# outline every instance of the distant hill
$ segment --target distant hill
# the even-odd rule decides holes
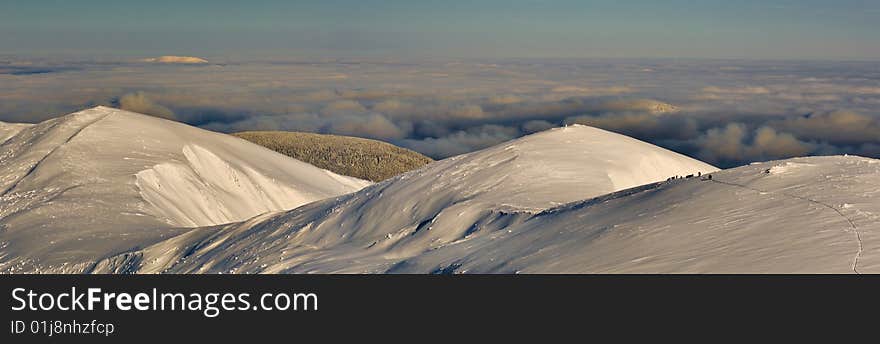
[[[431,163],[433,160],[416,152],[379,141],[354,137],[296,132],[268,131],[250,131],[232,134],[238,137],[324,169],[340,174],[378,182],[408,171],[414,170]]]
[[[148,58],[140,60],[141,62],[154,63],[179,64],[205,64],[210,62],[202,58],[189,56],[159,56],[161,57]]]

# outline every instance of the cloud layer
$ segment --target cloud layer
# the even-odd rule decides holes
[[[360,136],[388,141],[439,158],[468,152],[551,127],[574,123],[586,124],[626,134],[726,167],[757,161],[803,155],[851,153],[880,158],[880,69],[876,63],[677,61],[516,60],[498,62],[468,61],[326,60],[250,62],[222,61],[211,64],[156,64],[80,61],[29,61],[12,59],[0,62],[0,121],[35,122],[94,105],[110,105],[224,132],[251,130],[290,130]]]

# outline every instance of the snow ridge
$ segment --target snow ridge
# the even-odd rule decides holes
[[[103,114],[93,119],[89,120],[73,132],[69,137],[59,144],[55,146],[44,155],[35,161],[30,168],[7,187],[0,194],[0,198],[1,198],[11,191],[15,189],[19,184],[23,180],[33,173],[42,163],[56,152],[60,148],[71,142],[74,138],[92,125],[102,120],[112,113],[106,113],[108,114]]]

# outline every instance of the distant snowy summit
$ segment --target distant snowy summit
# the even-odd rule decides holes
[[[680,111],[679,108],[671,104],[665,103],[656,103],[648,106],[648,111],[654,114],[676,113]]]
[[[140,62],[153,63],[176,64],[206,64],[210,62],[205,59],[197,57],[187,56],[179,56],[165,55],[167,56],[152,57],[139,60]]]
[[[609,110],[624,111],[643,111],[652,114],[657,115],[678,113],[680,110],[677,106],[657,100],[649,99],[637,99],[633,100],[628,100],[610,101],[602,105]]]

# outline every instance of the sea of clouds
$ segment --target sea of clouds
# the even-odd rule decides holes
[[[210,59],[208,63],[190,64],[150,63],[146,60],[32,59],[10,56],[0,58],[0,122],[37,122],[95,105],[109,105],[171,119],[216,131],[285,130],[340,134],[384,140],[438,158],[469,152],[552,127],[575,123],[586,124],[629,135],[725,168],[750,162],[807,155],[852,154],[880,158],[880,63],[868,62],[672,60],[437,60],[345,59],[242,61]]]

